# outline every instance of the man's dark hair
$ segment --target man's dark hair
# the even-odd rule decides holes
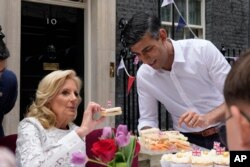
[[[133,15],[132,17],[125,26],[123,32],[122,30],[121,35],[126,46],[127,47],[129,48],[135,44],[140,40],[141,40],[146,33],[147,33],[151,34],[152,38],[158,39],[159,32],[160,26],[161,28],[161,23],[159,19],[159,18],[154,15],[149,14],[144,12],[140,12]]]
[[[233,65],[225,81],[224,90],[224,94],[225,100],[228,106],[240,104],[238,103],[246,103],[250,104],[250,50],[249,50],[245,52],[240,56],[240,57]]]
[[[2,32],[2,29],[0,25],[0,61],[3,60],[7,59],[10,55],[9,52],[9,51],[4,42],[3,39],[5,36]]]

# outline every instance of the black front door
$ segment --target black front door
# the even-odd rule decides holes
[[[21,16],[21,72],[20,95],[20,119],[24,118],[27,108],[31,103],[35,96],[35,92],[39,82],[44,76],[54,70],[61,69],[74,69],[83,81],[84,75],[84,50],[83,45],[84,33],[84,10],[82,9],[60,6],[46,4],[27,2],[22,1]],[[81,119],[83,110],[84,93],[82,88],[81,96],[83,100],[79,107],[78,112],[79,113],[76,121],[77,125]]]

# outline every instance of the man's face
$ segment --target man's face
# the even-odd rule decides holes
[[[148,33],[138,42],[130,48],[132,53],[136,55],[144,64],[148,64],[150,66],[155,69],[158,69],[165,68],[166,64],[167,64],[168,58],[167,50],[166,38],[163,37],[162,38],[161,31],[158,39],[151,38],[153,37]]]
[[[231,150],[249,150],[250,148],[250,123],[248,119],[250,118],[250,105],[241,104],[240,107],[240,108],[237,106],[231,106],[230,108],[230,112],[232,116],[231,118],[227,120],[226,125],[227,130],[227,134],[228,148]],[[227,111],[227,114],[229,114],[229,111]]]

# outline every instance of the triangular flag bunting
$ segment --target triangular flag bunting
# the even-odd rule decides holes
[[[138,56],[135,56],[133,64],[136,65],[138,64],[139,60]]]
[[[128,84],[127,89],[127,94],[129,94],[131,88],[135,79],[135,77],[131,76],[130,75],[128,79],[128,82],[127,86]]]
[[[125,68],[125,65],[123,59],[121,59],[120,63],[117,69],[117,76],[119,76],[119,70]]]
[[[186,23],[182,16],[180,16],[179,19],[178,24],[176,30],[177,31],[181,28],[185,27],[186,25]]]
[[[161,6],[162,7],[166,6],[174,2],[174,0],[164,0]]]

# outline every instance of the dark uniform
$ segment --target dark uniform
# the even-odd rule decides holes
[[[4,62],[0,72],[0,137],[3,137],[4,135],[2,124],[3,119],[5,114],[11,111],[12,108],[14,107],[17,96],[17,87],[18,87],[17,83],[17,79],[15,74],[11,71],[5,68],[5,62]],[[8,50],[3,40],[4,36],[4,35],[1,31],[1,25],[0,27],[0,62],[6,61],[6,60],[9,56],[10,55]]]
[[[0,78],[0,137],[4,136],[4,134],[2,124],[3,119],[4,115],[11,111],[15,104],[17,96],[17,80],[16,76],[12,71],[5,69],[0,75],[1,75]]]

